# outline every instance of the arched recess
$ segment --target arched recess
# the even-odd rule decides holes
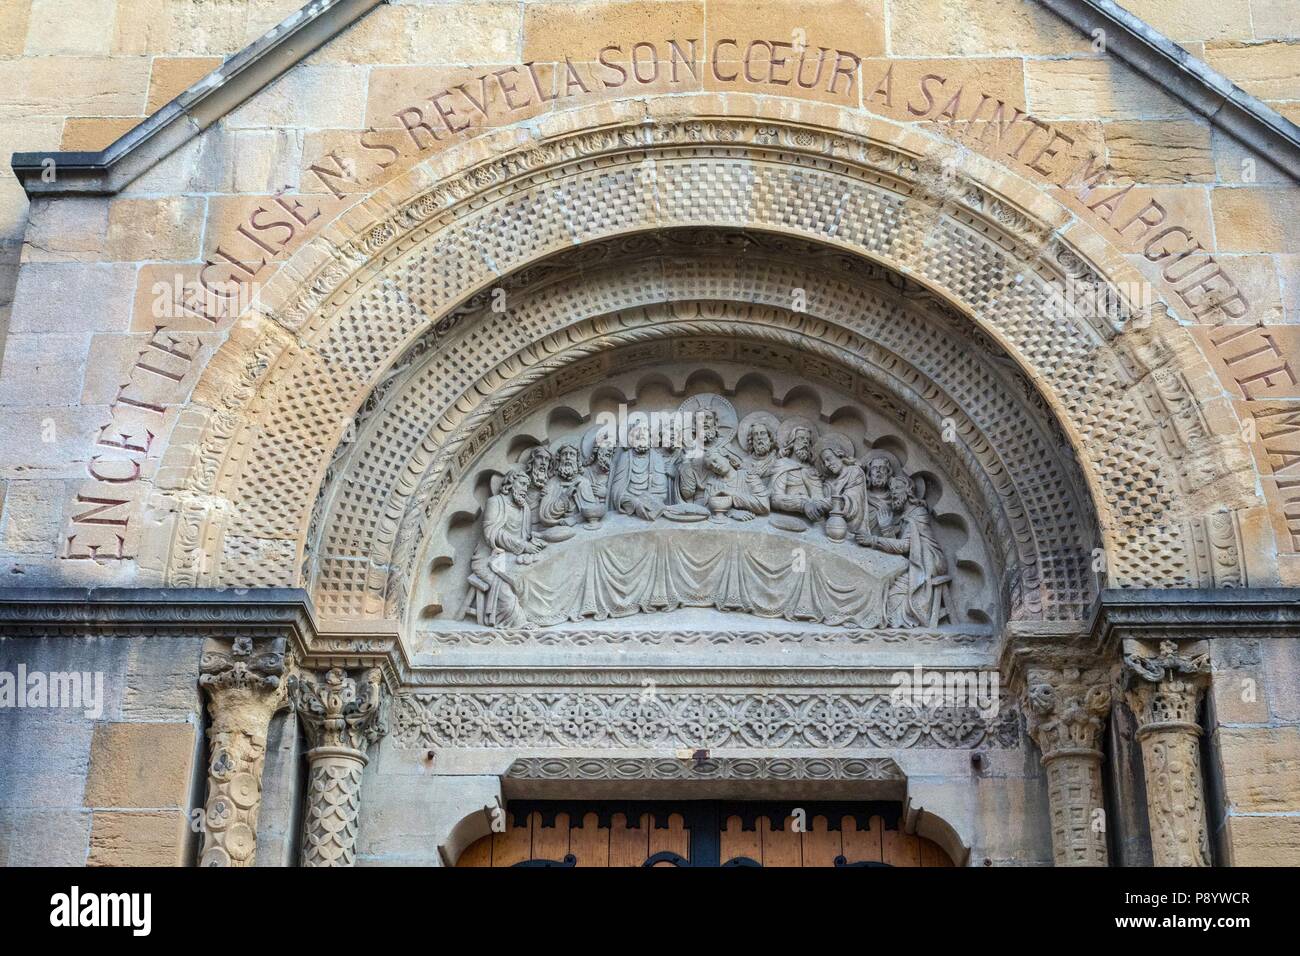
[[[159,486],[169,585],[283,586],[301,583],[313,506],[330,460],[358,410],[406,351],[431,329],[449,328],[472,297],[567,250],[617,236],[690,227],[742,228],[818,243],[907,277],[958,311],[1004,352],[1046,403],[1076,456],[1098,520],[1109,583],[1121,586],[1200,586],[1244,583],[1235,511],[1254,499],[1254,468],[1226,400],[1199,403],[1192,396],[1220,393],[1208,365],[1162,303],[1151,314],[1075,315],[1052,307],[1072,278],[1121,290],[1141,280],[1117,251],[1042,191],[950,141],[884,120],[822,105],[733,96],[725,118],[709,96],[609,103],[548,116],[534,127],[505,129],[444,152],[351,209],[283,266],[206,370],[164,459]]]
[[[963,525],[970,519],[971,550],[951,557],[988,581],[999,598],[983,610],[998,623],[1009,617],[1075,618],[1086,612],[1097,583],[1091,565],[1098,534],[1078,464],[1045,403],[994,342],[918,284],[822,245],[741,231],[682,230],[598,242],[501,281],[497,295],[482,295],[459,310],[457,318],[419,338],[366,402],[356,419],[354,439],[339,449],[327,473],[308,540],[307,578],[321,614],[344,617],[383,611],[386,617],[419,617],[428,600],[407,601],[442,563],[465,567],[467,549],[449,540],[458,519],[465,530],[481,512],[488,477],[515,464],[521,448],[550,442],[573,424],[590,425],[600,401],[638,406],[638,373],[681,402],[701,374],[726,394],[758,378],[774,393],[773,411],[793,402],[825,428],[849,407],[874,409],[873,423],[856,437],[860,451],[911,447],[933,467],[933,506]],[[911,474],[924,464],[905,461]]]

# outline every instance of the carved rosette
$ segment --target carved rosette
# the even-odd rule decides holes
[[[285,640],[278,639],[257,647],[251,638],[242,637],[229,641],[213,641],[205,649],[201,661],[199,683],[206,695],[211,722],[208,735],[210,753],[203,847],[199,863],[203,866],[250,866],[254,864],[267,731],[271,717],[286,701],[286,666]]]
[[[1029,732],[1039,746],[1048,781],[1054,860],[1056,866],[1104,866],[1108,863],[1101,768],[1102,756],[1101,741],[1111,701],[1110,677],[1105,671],[1068,668],[1029,670],[1025,690]]]
[[[365,748],[385,733],[382,673],[374,667],[355,678],[340,668],[332,668],[318,680],[311,675],[298,675],[290,680],[291,700],[313,746],[307,755],[309,766],[302,863],[310,867],[353,866],[355,856],[362,772],[367,762]]]
[[[1201,695],[1207,685],[1210,666],[1206,653],[1181,653],[1176,641],[1162,641],[1154,654],[1148,644],[1127,641],[1124,653],[1126,698],[1136,717],[1146,782],[1148,813],[1155,866],[1203,867],[1211,865],[1200,759],[1201,728],[1196,717]]]

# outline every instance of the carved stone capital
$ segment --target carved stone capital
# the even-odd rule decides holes
[[[227,640],[212,639],[202,654],[199,683],[206,696],[211,723],[207,733],[210,753],[203,847],[200,861],[203,866],[252,866],[255,858],[257,822],[260,806],[267,731],[271,717],[287,699],[285,675],[288,665],[284,638],[258,644],[248,636]]]
[[[1027,671],[1024,693],[1029,732],[1041,750],[1045,764],[1063,755],[1084,755],[1100,757],[1102,736],[1111,702],[1111,680],[1108,672],[1101,669],[1064,668],[1031,668]]]
[[[331,668],[318,679],[310,673],[297,674],[289,679],[289,691],[293,705],[313,747],[317,749],[339,748],[357,751],[364,763],[364,750],[386,733],[383,680],[379,668],[371,668],[360,674],[360,681],[341,668]]]
[[[1124,641],[1124,679],[1127,700],[1136,717],[1143,758],[1154,865],[1162,866],[1211,866],[1200,756],[1200,727],[1196,717],[1200,698],[1207,684],[1211,665],[1202,645],[1183,647],[1168,639],[1154,648],[1147,642]]]
[[[1101,771],[1103,730],[1111,701],[1111,679],[1108,670],[1067,666],[1026,669],[1024,691],[1029,733],[1039,745],[1048,780],[1054,859],[1057,866],[1107,866],[1108,856]]]
[[[354,677],[342,668],[332,668],[319,678],[310,674],[295,675],[290,681],[290,698],[313,746],[308,753],[309,768],[302,862],[307,867],[350,866],[354,864],[363,768],[367,761],[364,749],[386,732],[384,686],[379,668],[371,668]]]

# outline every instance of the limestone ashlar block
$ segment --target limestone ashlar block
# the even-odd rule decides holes
[[[81,866],[85,864],[90,834],[92,812],[80,809],[6,809],[0,809],[0,867],[35,866]]]
[[[1227,822],[1227,838],[1231,866],[1300,866],[1300,816],[1246,816],[1230,815]]]
[[[30,2],[13,2],[0,5],[0,57],[18,57],[23,53],[30,20]]]
[[[16,332],[66,332],[125,331],[129,326],[131,300],[134,292],[136,267],[132,264],[70,263],[40,263],[32,262],[20,269],[9,330]]]
[[[133,129],[141,122],[141,117],[135,116],[125,117],[70,117],[65,121],[59,148],[68,151],[78,151],[95,152],[102,150]]]
[[[1300,252],[1300,189],[1244,186],[1212,189],[1211,198],[1216,238],[1220,250],[1238,252]]]
[[[23,405],[36,401],[44,403],[75,404],[79,399],[91,335],[84,333],[33,333],[13,333],[5,338],[3,356],[0,366],[0,406]]]
[[[94,811],[87,864],[91,866],[179,866],[185,863],[187,841],[188,815],[184,809],[177,810],[136,812],[128,811]]]
[[[479,0],[466,0],[466,2],[414,5],[406,7],[410,62],[433,63],[511,63],[519,60],[519,39],[523,22],[522,5],[512,2],[483,2]],[[372,13],[359,26],[374,18]]]
[[[797,58],[800,42],[806,43],[814,54],[818,47],[826,46],[851,52],[862,58],[885,53],[885,0],[823,0],[817,3],[791,3],[778,0],[711,0],[706,6],[705,29],[710,45],[723,38],[749,41],[754,39],[793,44]],[[653,41],[658,37],[651,34],[644,39]]]
[[[28,211],[28,226],[24,237],[23,262],[96,262],[104,259],[106,234],[108,230],[108,203],[99,197],[58,197],[37,199],[30,204]]]
[[[1291,0],[1251,0],[1251,11],[1253,34],[1256,39],[1296,37],[1300,35],[1300,6]]]
[[[0,107],[0,116],[141,116],[148,80],[149,62],[140,58],[64,56],[40,56],[0,61],[0,89],[6,92]]]
[[[31,11],[26,45],[23,51],[29,57],[61,54],[82,55],[105,55],[110,52],[113,32],[105,27],[113,22],[116,0],[88,0],[78,3],[76,15],[70,16],[67,4],[58,0],[30,0]]]
[[[965,0],[889,0],[889,48],[891,53],[906,56],[965,56],[1018,54],[1035,55],[1058,55],[1089,50],[1090,39],[1038,4],[1012,0],[982,0],[977,4]]]
[[[1045,122],[1060,119],[1118,119],[1131,120],[1187,117],[1187,109],[1183,104],[1113,57],[1025,61],[1026,86],[1031,112]]]
[[[667,2],[651,2],[647,0],[614,0],[614,2],[596,2],[576,4],[526,4],[524,10],[523,35],[523,61],[561,62],[576,51],[591,50],[594,57],[605,46],[620,46],[629,55],[633,45],[644,41],[666,47],[668,39],[704,38],[704,3],[697,0],[671,0]]]
[[[1124,0],[1123,8],[1163,35],[1177,42],[1195,41],[1251,40],[1252,36],[1251,23],[1253,0]]]
[[[1300,812],[1300,727],[1252,727],[1220,728],[1217,733],[1223,771],[1223,787],[1227,803],[1234,812]]]
[[[145,113],[152,114],[189,87],[221,65],[222,59],[218,57],[155,57],[152,62],[152,68]]]
[[[1215,165],[1211,153],[1211,129],[1207,123],[1190,120],[1157,120],[1142,122],[1120,120],[1104,124],[1105,140],[1110,164],[1119,176],[1138,183],[1155,184],[1215,181]]]
[[[196,726],[190,723],[122,723],[97,723],[92,741],[90,763],[84,800],[87,807],[132,808],[188,807],[189,801],[195,745]]]
[[[325,128],[341,125],[355,125],[360,128],[366,101],[366,75],[364,71],[345,65],[315,66],[301,65],[282,76],[225,117],[224,122],[228,128],[277,128],[292,127]]]
[[[1227,76],[1247,92],[1266,101],[1300,99],[1300,39],[1287,42],[1271,42],[1248,45],[1215,46],[1207,45],[1204,58],[1211,67]]]
[[[168,197],[159,199],[119,199],[111,202],[108,211],[107,251],[109,259],[123,261],[173,260],[180,261],[192,259],[198,255],[204,200],[196,197]]]
[[[284,1],[261,4],[220,2],[214,3],[195,3],[190,0],[118,0],[112,35],[112,53],[122,55],[158,54],[187,55],[212,55],[236,52],[291,11]],[[252,37],[248,35],[250,17],[256,7],[274,13],[274,19],[260,28]]]

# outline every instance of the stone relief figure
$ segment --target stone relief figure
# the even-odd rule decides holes
[[[586,528],[595,527],[608,511],[610,474],[616,449],[601,426],[591,429],[583,436],[581,448],[584,467],[582,476],[585,480],[578,488],[577,497],[578,509]]]
[[[581,471],[578,447],[570,442],[557,447],[554,456],[554,472],[548,480],[541,498],[538,514],[542,538],[552,542],[566,539],[569,535],[565,531],[580,520],[580,496],[584,496],[583,486],[588,481]],[[589,486],[584,494],[589,500],[592,496]]]
[[[951,581],[946,557],[932,526],[930,511],[913,479],[899,475],[891,479],[889,486],[889,505],[900,517],[892,536],[882,536],[863,531],[856,535],[857,542],[865,547],[906,557],[909,565],[907,573],[894,578],[886,594],[885,619],[887,626],[902,628],[936,626],[945,618],[950,618],[948,591]]]
[[[528,481],[526,494],[534,529],[539,525],[541,499],[549,481],[553,466],[553,455],[550,449],[542,444],[527,451],[522,461]]]
[[[694,502],[702,493],[710,473],[704,463],[708,453],[725,448],[737,431],[737,415],[731,403],[717,394],[700,394],[687,399],[680,405],[676,416],[679,424],[690,427],[689,441],[684,438],[677,475],[676,492],[677,499],[682,502]],[[733,467],[740,467],[740,458],[728,451]]]
[[[770,514],[768,493],[761,479],[747,469],[735,467],[730,458],[721,451],[716,449],[705,457],[705,465],[709,472],[705,485],[708,509],[716,521],[724,514],[734,520],[749,521],[757,516]]]
[[[629,447],[622,449],[615,459],[610,478],[609,506],[621,512],[651,521],[660,517],[669,504],[669,492],[674,480],[671,459],[650,448],[649,426],[639,422],[629,426],[627,435]]]
[[[687,399],[677,412],[631,415],[620,448],[608,424],[589,428],[580,439],[531,448],[500,481],[484,508],[481,539],[470,561],[469,593],[463,613],[485,626],[515,628],[621,616],[686,606],[745,611],[763,616],[874,627],[917,628],[953,623],[950,566],[934,529],[922,478],[907,476],[896,456],[880,448],[857,460],[853,440],[802,417],[753,412],[738,422],[729,401],[707,393]],[[795,550],[771,535],[785,531],[803,533],[819,525],[829,546]],[[671,527],[712,519],[708,532]],[[542,549],[574,539],[552,560]],[[796,550],[808,560],[795,572],[791,563]],[[865,549],[833,547],[851,538]],[[722,532],[730,520],[746,525]]]
[[[873,535],[897,537],[897,525],[900,515],[890,504],[890,483],[898,471],[894,457],[888,453],[877,451],[866,456],[863,461],[867,480],[866,496],[867,505],[860,531]]]
[[[817,437],[816,427],[804,418],[791,418],[782,422],[778,430],[781,457],[773,468],[770,487],[770,502],[772,511],[803,518],[808,522],[817,521],[818,513],[810,504],[823,496],[822,477],[814,462],[814,448]],[[796,525],[781,524],[791,530],[806,528],[806,524],[801,522]]]
[[[827,536],[836,542],[844,540],[849,528],[857,528],[862,520],[866,505],[866,478],[863,469],[856,461],[852,442],[843,434],[829,433],[819,440],[814,450],[814,456],[823,473],[823,490],[821,496],[810,501],[807,513],[815,520],[825,518]]]
[[[738,425],[737,439],[745,455],[744,462],[745,470],[763,481],[765,485],[769,483],[775,472],[781,457],[778,446],[779,421],[772,413],[759,411],[746,416]]]
[[[546,544],[532,535],[528,493],[532,478],[522,471],[510,471],[503,478],[498,492],[489,498],[484,508],[482,540],[470,560],[470,595],[462,617],[473,612],[479,624],[491,627],[518,628],[531,626],[520,608],[518,566],[530,564]]]

